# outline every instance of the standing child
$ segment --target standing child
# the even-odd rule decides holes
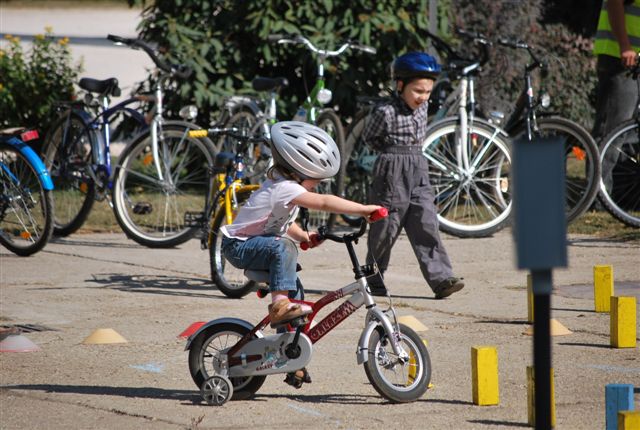
[[[442,69],[433,56],[420,52],[410,52],[399,57],[393,63],[392,70],[397,92],[389,101],[374,108],[366,123],[362,138],[372,147],[381,152],[373,169],[373,181],[370,189],[369,202],[387,207],[389,211],[388,217],[372,225],[369,231],[367,263],[376,263],[382,273],[388,268],[392,248],[403,228],[416,255],[423,276],[434,293],[436,299],[442,299],[462,289],[465,283],[453,276],[451,263],[440,238],[433,192],[429,180],[427,159],[422,155],[422,146],[427,126],[428,101],[435,80]],[[387,295],[383,284],[370,283],[373,295]]]
[[[312,246],[317,245],[317,240],[294,222],[300,207],[330,212],[364,216],[368,216],[381,207],[376,205],[364,205],[334,196],[311,192],[322,180],[330,178],[338,172],[340,165],[340,155],[337,145],[328,134],[316,126],[301,122],[289,121],[276,123],[271,130],[274,166],[269,171],[268,178],[240,210],[233,224],[220,228],[224,236],[222,246],[224,255],[230,263],[239,269],[268,270],[270,279],[269,286],[272,302],[268,307],[272,327],[279,327],[294,319],[312,313],[309,306],[290,302],[297,290],[297,276],[296,271],[298,251],[295,242],[306,242]]]

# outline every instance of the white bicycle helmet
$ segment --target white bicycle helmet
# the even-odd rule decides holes
[[[338,171],[340,167],[340,154],[337,144],[325,131],[314,125],[297,121],[285,121],[274,124],[271,129],[272,151],[275,164],[280,164],[298,175],[303,179],[324,179],[333,177]]]

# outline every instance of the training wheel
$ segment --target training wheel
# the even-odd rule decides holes
[[[220,406],[227,402],[233,395],[233,386],[230,380],[225,376],[219,375],[215,375],[204,381],[201,387],[201,394],[204,400],[210,405]]]

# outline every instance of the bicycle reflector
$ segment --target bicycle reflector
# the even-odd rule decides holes
[[[332,98],[332,94],[331,90],[324,88],[318,92],[317,96],[317,100],[322,104],[326,104],[330,102]]]
[[[38,139],[39,135],[37,131],[35,130],[24,131],[20,136],[22,141],[25,142],[33,140]]]

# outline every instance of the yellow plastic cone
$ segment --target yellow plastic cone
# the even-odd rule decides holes
[[[429,330],[429,329],[416,318],[414,316],[408,315],[409,316],[404,316],[398,317],[398,322],[407,326],[411,328],[416,332]]]
[[[105,328],[103,329],[97,329],[82,342],[84,344],[105,344],[124,343],[128,341],[114,330],[110,328]]]
[[[550,319],[550,336],[559,336],[572,334],[573,332],[568,329],[558,321],[555,319]],[[526,330],[523,334],[528,335],[533,335],[533,325]]]

